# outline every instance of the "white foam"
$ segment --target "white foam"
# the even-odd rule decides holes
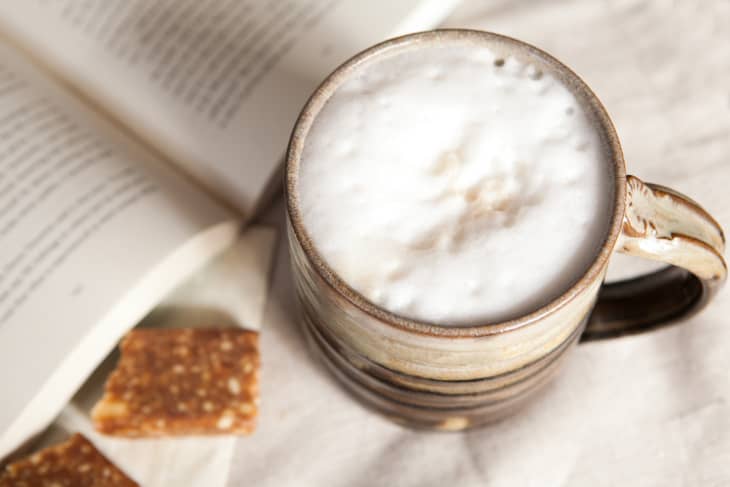
[[[487,48],[431,47],[370,62],[338,88],[317,117],[306,140],[299,174],[299,194],[303,221],[315,245],[332,269],[363,296],[396,314],[446,325],[484,324],[528,313],[562,293],[588,268],[602,242],[608,220],[608,169],[603,159],[598,138],[576,99],[558,80],[510,57],[499,61]]]

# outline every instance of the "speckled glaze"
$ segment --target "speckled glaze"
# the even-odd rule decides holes
[[[575,73],[548,54],[528,44],[493,33],[465,30],[439,30],[405,36],[381,43],[353,57],[332,73],[313,94],[299,116],[291,138],[286,159],[286,193],[292,266],[304,329],[312,348],[354,396],[394,420],[415,427],[456,430],[477,426],[512,413],[537,393],[558,368],[567,351],[580,340],[604,338],[643,331],[671,322],[701,308],[725,280],[724,239],[720,226],[695,202],[669,189],[644,183],[626,173],[622,151],[613,124],[597,97]],[[614,178],[609,188],[613,209],[601,250],[585,273],[562,295],[533,312],[513,320],[467,327],[446,326],[403,318],[373,304],[351,288],[329,268],[312,243],[299,211],[298,172],[304,141],[315,117],[335,89],[360,65],[386,53],[411,50],[434,42],[486,46],[502,56],[513,56],[561,79],[583,105],[600,138]],[[615,250],[665,262],[672,265],[651,275],[602,286],[610,255]]]

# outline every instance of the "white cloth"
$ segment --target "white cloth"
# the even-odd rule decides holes
[[[280,246],[271,300],[268,305],[262,337],[262,408],[257,434],[238,440],[228,485],[285,486],[493,486],[512,485],[550,487],[615,486],[725,486],[730,483],[730,291],[724,288],[706,310],[683,324],[644,335],[578,346],[544,396],[512,418],[477,431],[462,433],[428,433],[406,430],[367,410],[351,399],[306,349],[293,302],[286,246]],[[473,1],[465,3],[446,24],[450,26],[467,26],[505,33],[537,44],[572,66],[596,91],[612,115],[622,139],[630,173],[682,190],[699,201],[730,230],[730,165],[730,122],[728,81],[730,77],[730,5],[726,2],[660,2],[624,0],[608,2]],[[283,223],[282,204],[271,213],[276,221]]]

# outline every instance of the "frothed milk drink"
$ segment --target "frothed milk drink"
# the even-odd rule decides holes
[[[374,303],[404,317],[446,325],[486,324],[526,314],[561,294],[588,269],[604,239],[609,219],[608,171],[597,134],[577,100],[558,79],[512,57],[501,58],[486,47],[435,45],[414,51],[386,56],[364,65],[333,94],[319,114],[306,139],[300,168],[299,193],[303,221],[315,246],[325,261],[349,286]]]
[[[653,330],[695,313],[711,300],[727,278],[724,232],[715,219],[696,202],[678,192],[627,173],[620,143],[611,119],[594,92],[564,64],[539,48],[499,34],[462,29],[443,29],[407,35],[382,42],[350,58],[327,77],[304,106],[292,132],[286,156],[287,229],[294,289],[301,312],[300,324],[311,349],[358,400],[398,423],[419,428],[454,431],[477,427],[512,415],[527,403],[549,382],[577,342],[611,338]],[[603,280],[614,251],[669,264],[659,271],[604,285]]]

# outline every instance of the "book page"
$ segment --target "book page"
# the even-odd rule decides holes
[[[232,215],[166,165],[158,162],[39,71],[10,46],[0,41],[0,388],[3,402],[0,408],[0,458],[50,421],[127,328],[133,326],[165,291],[235,238],[236,225]]]
[[[141,137],[149,141],[215,193],[227,199],[247,215],[256,207],[283,155],[296,116],[309,95],[328,72],[356,52],[396,34],[433,27],[453,6],[455,0],[406,0],[392,1],[326,0],[122,0],[0,2],[0,23],[12,36]]]

